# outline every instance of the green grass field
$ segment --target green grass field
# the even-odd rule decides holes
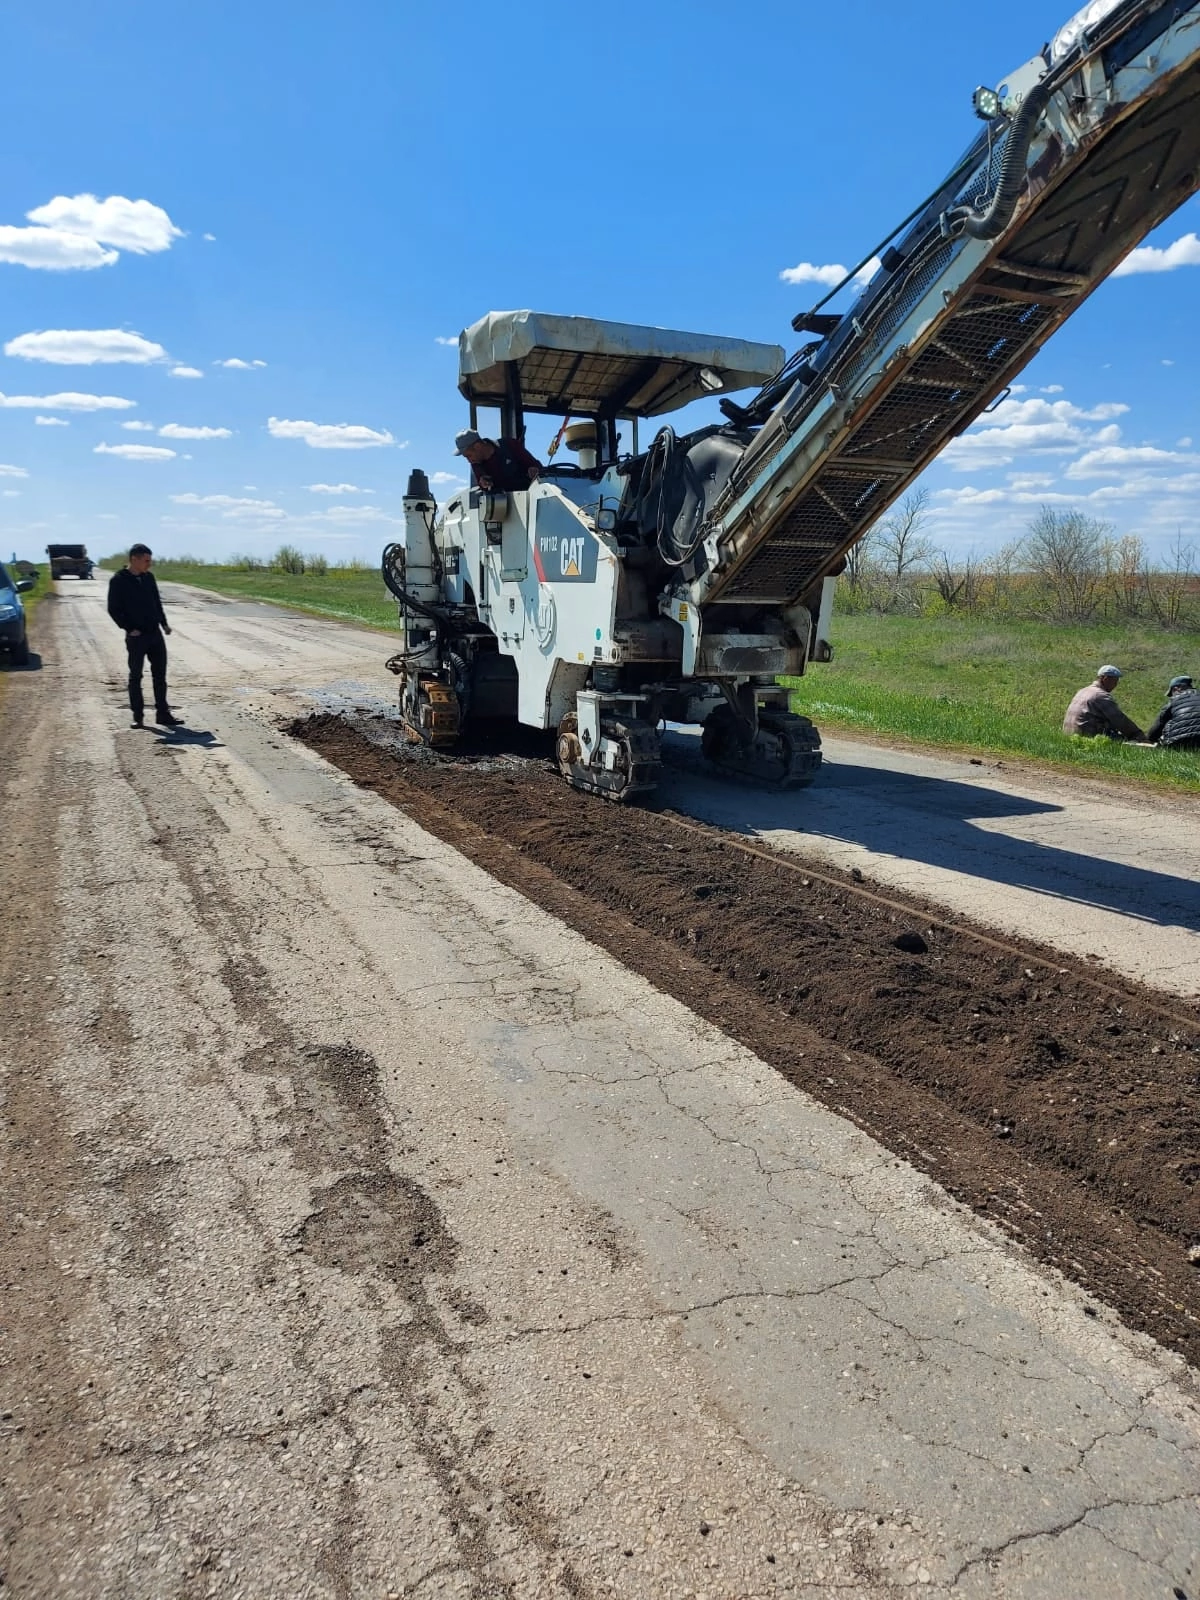
[[[191,584],[231,596],[277,604],[394,633],[397,629],[396,603],[384,586],[378,568],[363,570],[331,568],[323,575],[309,574],[293,575],[274,570],[248,571],[216,565],[183,563],[156,559],[153,569],[159,580]]]
[[[856,615],[833,619],[834,663],[814,666],[802,680],[793,680],[793,706],[827,730],[898,738],[917,744],[1025,758],[1100,776],[1142,780],[1152,785],[1200,790],[1200,754],[1129,746],[1104,739],[1078,740],[1061,734],[1062,717],[1073,693],[1093,678],[1098,665],[1113,662],[1124,672],[1116,697],[1127,714],[1146,729],[1164,700],[1166,683],[1178,673],[1191,671],[1200,682],[1200,634],[1168,633],[1152,626],[1066,626],[951,617],[934,619]]]

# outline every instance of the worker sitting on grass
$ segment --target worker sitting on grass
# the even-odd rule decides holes
[[[1106,737],[1117,740],[1140,741],[1144,738],[1142,731],[1118,706],[1113,693],[1122,673],[1115,665],[1103,665],[1093,683],[1080,690],[1072,699],[1065,715],[1063,726],[1064,733],[1086,737]]]
[[[507,492],[526,489],[539,477],[543,467],[518,440],[503,438],[497,441],[481,437],[475,429],[464,429],[455,436],[456,452],[470,462],[476,484],[482,489]]]
[[[1146,736],[1149,741],[1166,748],[1185,750],[1200,750],[1200,693],[1195,689],[1191,676],[1181,675],[1172,679],[1167,689],[1167,700],[1149,729]]]

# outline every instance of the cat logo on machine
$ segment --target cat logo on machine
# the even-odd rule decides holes
[[[597,542],[586,534],[574,535],[545,534],[537,537],[535,548],[536,565],[543,582],[594,582],[596,578],[598,550]]]

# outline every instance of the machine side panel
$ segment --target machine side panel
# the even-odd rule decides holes
[[[519,666],[518,715],[521,722],[536,727],[556,726],[561,716],[551,684],[583,683],[591,666],[615,661],[614,627],[618,558],[555,486],[538,482],[530,491],[511,494],[499,535],[489,539],[475,512],[468,512],[463,525],[464,545],[476,548],[482,573],[481,615],[496,636],[500,653],[514,658]]]

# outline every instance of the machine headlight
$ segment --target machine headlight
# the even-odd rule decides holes
[[[17,606],[9,603],[0,603],[0,621],[5,621],[13,619],[19,614]]]
[[[993,88],[982,86],[975,89],[972,102],[975,114],[983,120],[992,121],[1002,114],[1002,104],[1000,94]]]

